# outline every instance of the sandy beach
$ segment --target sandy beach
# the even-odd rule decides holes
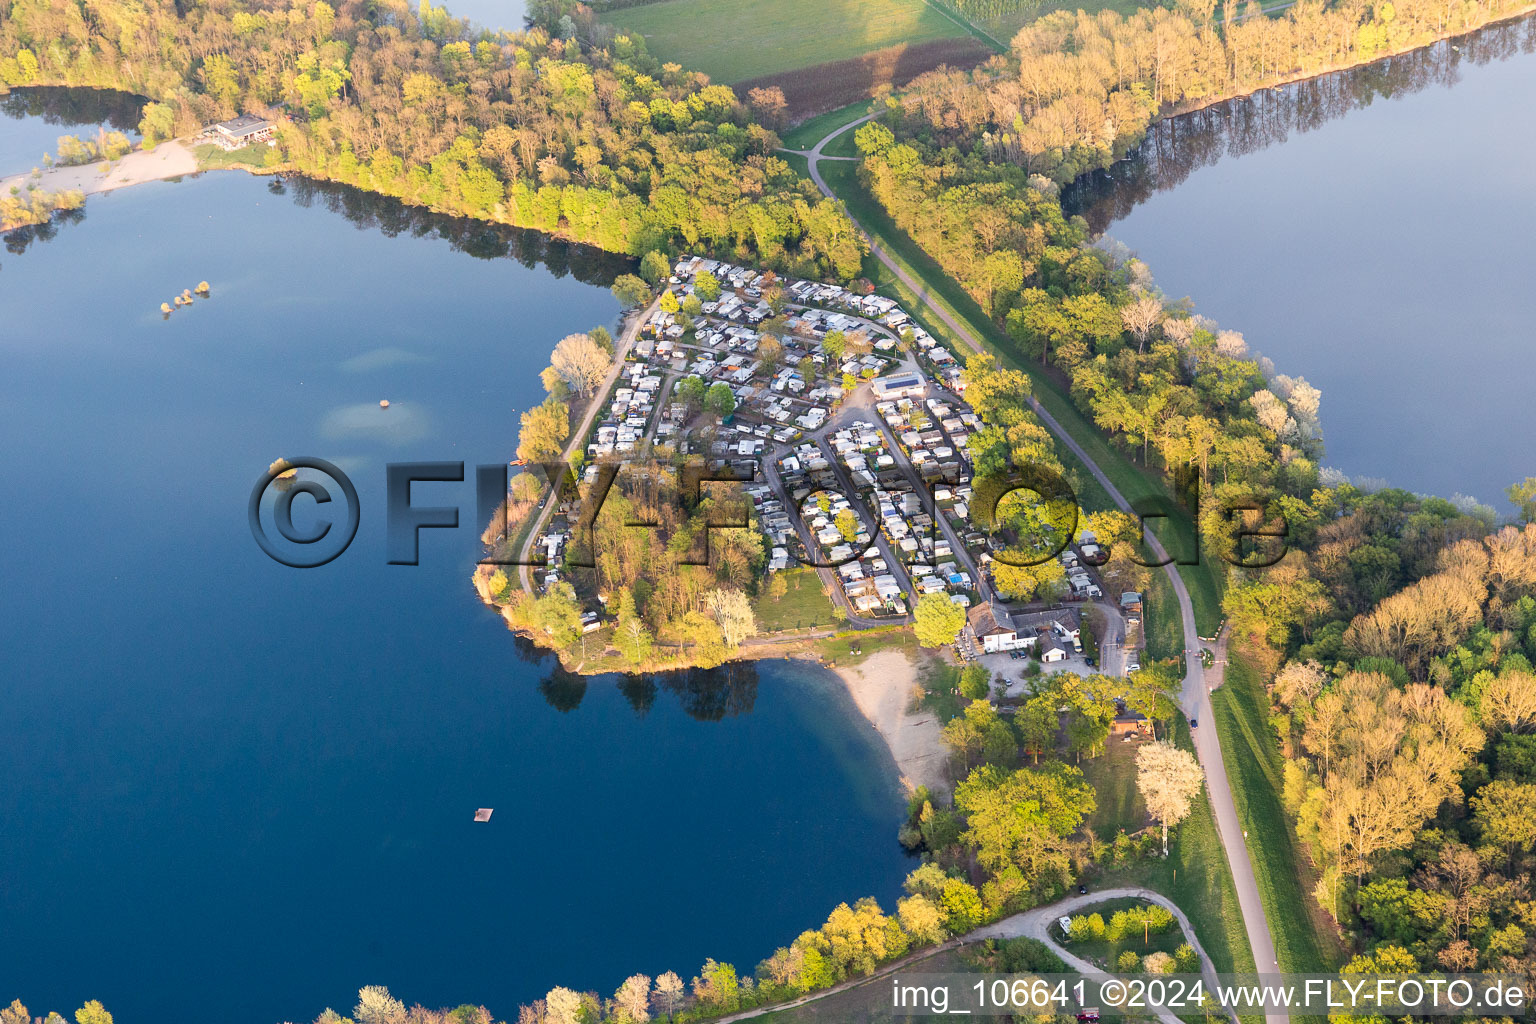
[[[940,724],[930,711],[908,711],[917,682],[916,668],[907,654],[899,651],[881,651],[871,655],[858,664],[832,669],[844,682],[855,703],[885,740],[907,787],[926,786],[935,793],[948,793],[950,786],[946,770],[949,752],[942,739]]]
[[[152,151],[136,150],[110,165],[104,161],[83,165],[45,168],[36,180],[40,188],[52,192],[76,189],[88,195],[102,193],[136,184],[195,173],[198,169],[196,158],[182,143],[173,141],[160,144]],[[0,180],[0,191],[8,192],[13,186],[25,189],[27,182],[33,180],[28,169]]]

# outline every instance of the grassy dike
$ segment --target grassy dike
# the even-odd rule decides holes
[[[1241,825],[1253,839],[1249,854],[1272,925],[1281,968],[1298,971],[1326,969],[1339,963],[1340,948],[1310,902],[1309,873],[1283,809],[1281,759],[1267,720],[1267,698],[1255,671],[1233,660],[1225,686],[1214,695],[1216,723]],[[966,351],[944,324],[923,311],[923,301],[932,302],[969,327],[1004,363],[1029,374],[1039,403],[1058,420],[1128,499],[1168,494],[1161,480],[1114,448],[1104,434],[1077,409],[1059,381],[1013,354],[1011,343],[960,286],[899,229],[858,180],[856,163],[822,162],[821,174],[850,212],[892,258],[925,287],[921,301],[872,255],[865,263],[868,274],[881,290],[896,297],[937,338]],[[1213,909],[1217,918],[1208,941],[1213,958],[1235,964],[1253,963],[1236,910],[1231,879],[1207,804],[1203,801],[1184,828],[1166,878],[1147,878],[1174,898]],[[1222,567],[1203,563],[1178,567],[1190,594],[1200,633],[1213,637],[1221,624]],[[1085,507],[1109,507],[1107,496],[1077,459],[1063,450],[1062,459],[1081,484],[1080,497]],[[1177,633],[1177,606],[1165,581],[1166,600],[1156,602]],[[1170,634],[1158,644],[1177,654],[1181,638]],[[1134,787],[1129,776],[1118,784]],[[1180,526],[1194,529],[1186,516]]]

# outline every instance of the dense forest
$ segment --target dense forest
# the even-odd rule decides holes
[[[97,3],[8,0],[0,5],[0,83],[81,85],[129,90],[151,98],[140,126],[147,144],[190,133],[240,112],[256,112],[279,120],[280,163],[310,176],[347,183],[441,211],[531,227],[636,257],[654,249],[697,248],[811,277],[847,280],[859,273],[861,244],[843,211],[773,155],[778,138],[754,121],[730,89],[647,56],[642,41],[619,36],[604,48],[534,30],[496,34],[476,30],[427,3],[415,14],[400,0],[315,2]],[[254,151],[250,163],[269,163],[269,154]]]
[[[1529,884],[1536,834],[1536,525],[1490,530],[1488,510],[1471,515],[1448,502],[1390,490],[1364,495],[1347,485],[1319,492],[1287,513],[1304,547],[1264,572],[1235,572],[1226,602],[1235,636],[1271,682],[1272,721],[1285,755],[1284,801],[1318,874],[1313,895],[1360,952],[1355,967],[1395,971],[1488,969],[1529,974],[1536,966],[1536,905]]]
[[[1506,18],[1531,8],[1527,0],[1409,0],[1386,2],[1305,0],[1276,17],[1263,17],[1256,2],[1242,5],[1235,0],[1184,0],[1175,11],[1162,7],[1140,8],[1130,15],[1060,11],[1045,15],[1015,35],[1009,52],[972,73],[939,70],[915,81],[890,103],[902,138],[919,141],[927,154],[955,147],[955,161],[971,179],[985,176],[988,165],[1006,164],[1064,183],[1124,156],[1158,115],[1360,63]]]
[[[1113,173],[1094,172],[1073,182],[1062,193],[1064,210],[1081,214],[1096,235],[1157,193],[1179,187],[1193,172],[1227,158],[1254,153],[1315,129],[1350,112],[1388,99],[1457,83],[1467,66],[1478,66],[1536,50],[1536,21],[1524,19],[1493,24],[1443,43],[1412,50],[1357,67],[1237,97],[1154,122],[1132,157],[1113,166]]]

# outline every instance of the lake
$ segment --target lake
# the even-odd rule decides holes
[[[353,191],[218,172],[90,198],[83,214],[42,233],[11,235],[0,273],[0,431],[6,439],[8,500],[0,503],[0,638],[6,742],[0,748],[0,999],[66,1013],[97,997],[123,1021],[270,1023],[352,1008],[359,986],[384,983],[409,1004],[484,1003],[502,1020],[558,983],[609,995],[630,972],[696,974],[705,957],[732,961],[745,971],[844,901],[872,893],[891,909],[911,863],[894,838],[903,810],[894,763],[832,676],[785,661],[645,679],[574,679],[522,645],[474,595],[474,465],[507,461],[522,410],[543,397],[537,372],[560,336],[617,318],[607,285],[628,262],[534,234],[435,217]],[[302,454],[331,459],[353,478],[361,497],[361,530],[347,553],[317,570],[287,569],[261,554],[246,524],[247,496],[272,459]],[[419,567],[385,565],[384,463],[463,459],[471,482],[416,485],[415,504],[460,505],[465,529],[423,531]],[[213,295],[164,319],[159,304],[205,279]],[[490,823],[472,822],[476,807],[496,808]]]
[[[98,129],[122,131],[137,142],[141,100],[127,93],[101,90],[61,88],[15,89],[0,96],[0,174],[9,175],[41,165],[44,154],[57,153],[57,141],[61,136],[74,135],[83,139],[94,138]]]
[[[1092,224],[1139,253],[1169,296],[1192,296],[1197,310],[1238,331],[1283,373],[1305,377],[1321,390],[1327,466],[1420,492],[1469,495],[1507,511],[1503,487],[1536,472],[1536,404],[1529,398],[1536,379],[1529,348],[1536,307],[1531,239],[1536,236],[1536,137],[1527,129],[1536,92],[1536,20],[1528,18],[1358,69],[1228,102],[1159,124],[1133,158],[1069,191],[1068,199]]]
[[[501,29],[520,31],[525,28],[524,20],[527,6],[525,0],[448,0],[447,4],[439,4],[435,6],[445,6],[451,16],[458,18],[466,18],[479,26],[493,31]]]

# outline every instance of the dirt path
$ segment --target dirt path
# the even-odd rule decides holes
[[[1178,600],[1185,640],[1187,671],[1181,691],[1181,704],[1187,716],[1207,723],[1194,731],[1196,751],[1206,777],[1208,791],[1219,834],[1233,878],[1248,940],[1258,971],[1272,970],[1277,964],[1274,944],[1239,821],[1213,720],[1209,695],[1199,652],[1200,648],[1192,603],[1182,578],[1170,558],[1163,568]],[[986,351],[980,341],[948,311],[930,299],[927,287],[902,267],[854,220],[875,255],[928,309],[974,352]],[[1130,504],[1081,446],[1031,395],[1029,405],[1054,436],[1086,466],[1117,507],[1130,513]],[[827,196],[837,198],[822,177],[818,165],[824,148],[834,137],[877,116],[873,113],[834,129],[804,154],[812,179]],[[1145,542],[1159,560],[1169,557],[1158,539],[1148,531]],[[1287,1024],[1290,1015],[1273,1011],[1266,1016],[1270,1024]]]
[[[137,184],[183,176],[199,171],[197,159],[180,141],[160,143],[153,151],[136,150],[114,163],[103,161],[82,165],[45,168],[36,180],[26,171],[0,180],[0,191],[8,192],[12,187],[26,188],[28,182],[35,181],[41,189],[51,192],[78,190],[88,195],[102,193]]]

